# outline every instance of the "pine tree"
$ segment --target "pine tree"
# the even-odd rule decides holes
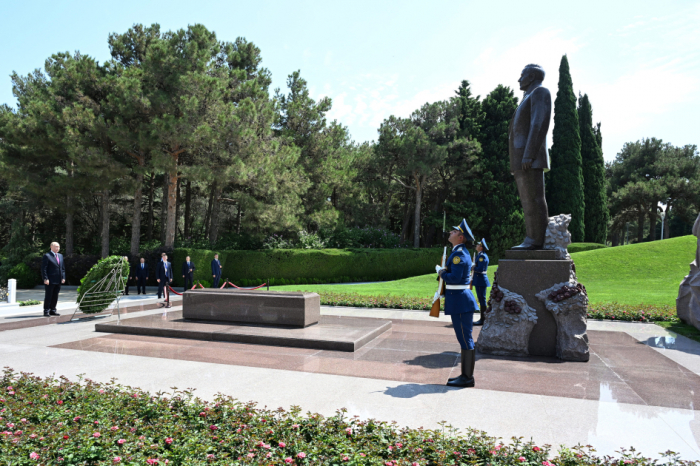
[[[565,54],[560,62],[558,90],[554,105],[554,117],[553,144],[550,152],[551,160],[551,170],[547,176],[546,189],[549,215],[571,214],[572,218],[569,228],[573,242],[582,242],[584,238],[584,219],[585,211],[582,168],[581,151],[581,142],[576,101],[567,58]]]
[[[584,239],[586,242],[605,243],[607,236],[607,226],[609,217],[605,179],[605,169],[602,151],[598,141],[600,137],[600,124],[595,129],[592,124],[592,109],[587,93],[579,98],[578,112],[581,143],[581,154],[584,185],[585,215],[585,235]]]

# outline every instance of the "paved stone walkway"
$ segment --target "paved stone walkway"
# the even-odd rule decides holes
[[[446,318],[430,319],[425,312],[323,307],[322,314],[392,319],[394,330],[365,351],[351,356],[332,354],[296,354],[289,357],[290,349],[230,343],[210,343],[151,337],[138,338],[93,332],[95,321],[115,320],[115,316],[2,331],[0,319],[0,365],[45,376],[64,375],[74,379],[79,374],[104,382],[116,377],[119,382],[152,391],[168,391],[171,387],[196,388],[200,397],[211,398],[218,392],[271,407],[299,405],[304,409],[329,415],[344,406],[350,414],[396,422],[403,426],[436,428],[442,420],[458,428],[473,427],[506,439],[515,436],[531,437],[539,444],[565,445],[592,444],[600,454],[613,454],[619,447],[633,447],[650,457],[670,449],[679,452],[686,459],[700,459],[700,417],[697,405],[700,392],[700,344],[651,324],[589,322],[593,356],[591,363],[557,363],[545,360],[525,361],[481,357],[477,362],[477,387],[473,389],[449,389],[440,383],[456,366],[458,346],[451,340]],[[127,312],[122,318],[152,315],[168,316],[160,308]],[[157,306],[151,298],[141,309]],[[341,361],[321,364],[323,359]]]

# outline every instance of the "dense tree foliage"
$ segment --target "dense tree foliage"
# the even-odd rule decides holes
[[[666,216],[691,224],[700,206],[700,159],[696,146],[676,147],[659,139],[651,138],[631,143],[627,143],[606,170],[610,195],[611,213],[613,217],[611,229],[618,237],[626,228],[627,223],[632,223],[636,231],[637,241],[642,242],[645,238],[645,220],[649,221],[648,236],[651,241],[657,239],[657,223],[661,210],[665,207]],[[667,239],[671,221],[664,223],[667,229],[664,235]]]
[[[451,99],[425,103],[406,117],[390,116],[380,125],[376,142],[356,144],[345,126],[326,117],[333,107],[331,98],[314,99],[300,70],[288,75],[286,89],[271,89],[271,72],[262,66],[262,50],[242,37],[226,43],[201,24],[165,32],[156,24],[147,27],[139,25],[108,37],[111,58],[103,64],[82,53],[56,53],[46,60],[44,68],[25,76],[11,75],[16,106],[0,106],[0,213],[1,277],[22,260],[29,264],[38,251],[57,239],[66,254],[122,255],[184,248],[230,249],[348,247],[428,247],[446,244],[441,230],[446,212],[448,229],[466,217],[478,239],[486,238],[495,260],[524,236],[523,214],[508,160],[508,124],[519,102],[512,89],[499,85],[484,98],[473,95],[469,81],[462,81]],[[685,231],[685,221],[696,212],[700,203],[698,156],[694,146],[677,148],[653,139],[627,144],[605,173],[602,160],[600,123],[593,127],[590,103],[584,95],[577,108],[566,55],[562,60],[555,108],[551,171],[546,182],[550,214],[571,213],[573,239],[605,243],[607,227],[614,245],[628,222],[638,226],[638,239],[655,238],[659,204],[668,211],[664,237]],[[607,177],[607,194],[603,189],[603,172]],[[608,222],[608,202],[614,216]]]
[[[548,208],[550,216],[561,214],[571,214],[572,218],[569,228],[573,242],[582,242],[584,238],[584,217],[585,211],[581,151],[581,142],[576,101],[567,55],[563,55],[559,70],[558,90],[554,104],[554,122],[552,147],[550,152],[551,162],[551,169],[546,178],[546,188]]]
[[[608,210],[605,175],[605,165],[599,140],[600,136],[600,125],[594,128],[592,122],[592,109],[587,93],[579,98],[578,114],[580,127],[581,147],[582,169],[584,185],[584,193],[585,213],[584,217],[585,229],[584,241],[595,243],[605,243],[607,238],[607,232],[609,216]]]

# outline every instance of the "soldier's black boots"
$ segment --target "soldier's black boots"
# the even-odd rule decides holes
[[[461,352],[461,375],[458,377],[449,379],[446,385],[453,387],[475,387],[475,381],[473,376],[475,364],[475,350],[463,350]]]
[[[473,322],[473,326],[482,326],[484,323],[484,312],[481,312],[480,315],[480,319],[477,321]]]

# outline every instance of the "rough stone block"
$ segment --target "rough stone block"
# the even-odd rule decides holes
[[[256,291],[240,290],[201,289],[186,291],[183,296],[183,319],[195,320],[242,323],[295,327],[307,327],[318,323],[320,318],[320,297],[317,293]]]
[[[556,356],[557,336],[557,324],[553,315],[545,306],[543,302],[536,298],[536,294],[558,283],[566,282],[570,280],[572,260],[521,260],[501,259],[499,263],[497,274],[498,286],[507,289],[511,292],[522,296],[530,307],[536,310],[537,322],[530,334],[528,347],[530,356]]]

